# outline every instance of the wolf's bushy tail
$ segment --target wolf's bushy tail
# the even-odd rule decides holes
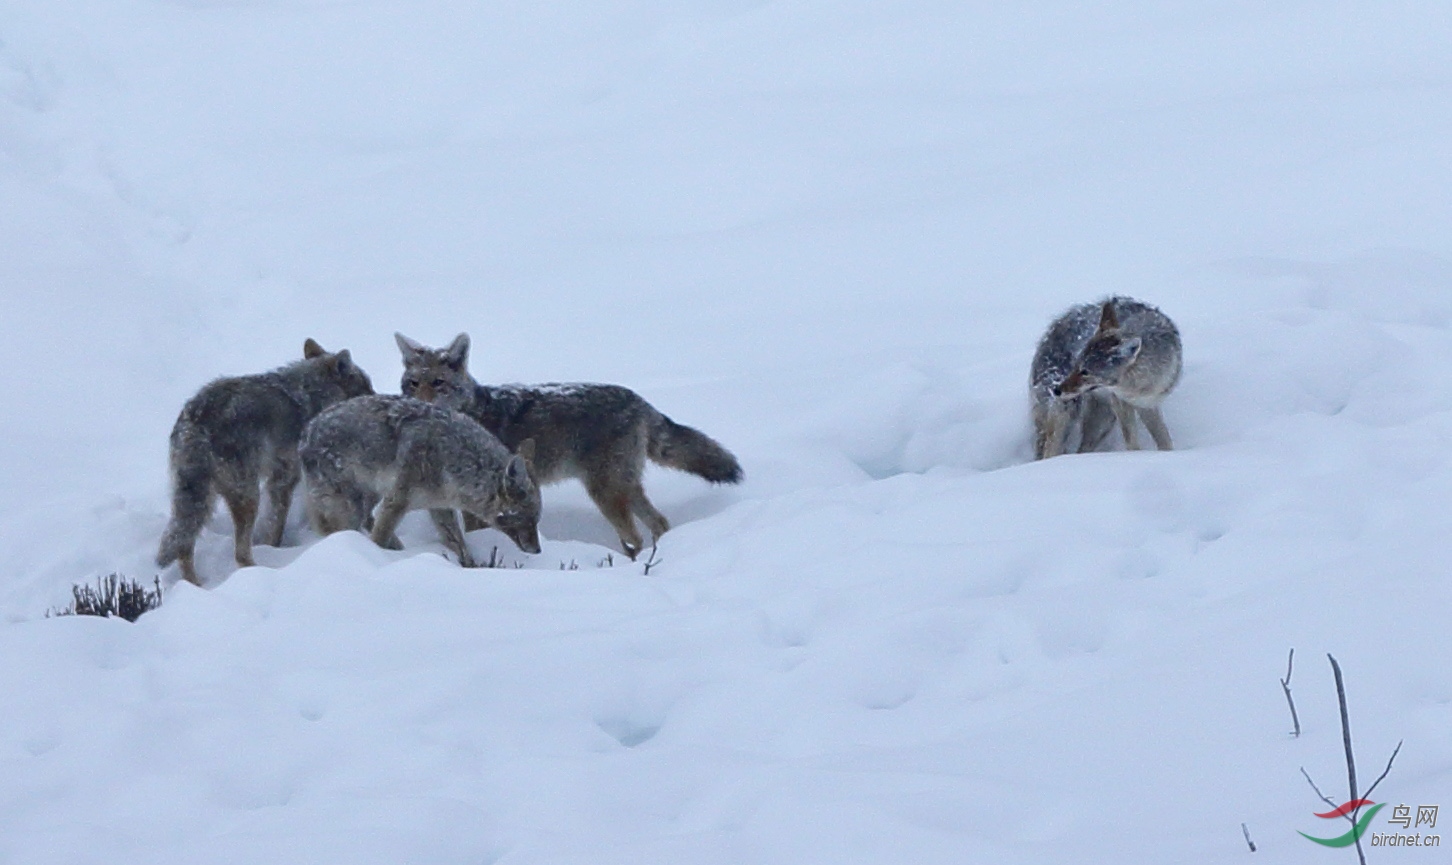
[[[210,445],[203,433],[184,418],[179,420],[171,436],[170,462],[172,481],[172,516],[161,540],[156,560],[159,566],[165,567],[193,549],[197,538],[210,513],[213,466]]]
[[[695,474],[712,483],[739,483],[743,478],[743,471],[735,456],[717,442],[694,428],[676,423],[664,415],[660,415],[650,431],[647,453],[650,459],[662,465]]]

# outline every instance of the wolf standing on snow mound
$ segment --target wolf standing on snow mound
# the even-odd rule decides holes
[[[402,549],[394,530],[407,511],[426,507],[445,544],[464,567],[474,567],[454,510],[458,508],[507,534],[525,553],[541,552],[537,530],[540,508],[538,489],[530,476],[528,462],[534,451],[533,442],[525,441],[513,455],[490,433],[466,415],[404,396],[377,395],[348,400],[321,413],[304,431],[299,451],[307,481],[310,517],[319,535],[367,527],[376,504],[379,509],[370,534],[375,543],[388,549]]]
[[[744,475],[736,458],[717,442],[695,429],[674,422],[626,387],[600,384],[557,384],[495,387],[478,384],[467,370],[469,335],[461,334],[446,348],[433,350],[401,334],[395,334],[404,362],[402,393],[461,411],[479,422],[512,450],[527,438],[535,441],[535,479],[542,485],[572,477],[580,479],[594,502],[618,534],[625,553],[634,559],[644,545],[633,519],[638,516],[656,540],[669,529],[669,521],[649,502],[642,485],[645,459],[697,475],[713,483],[739,483]]]
[[[349,398],[373,392],[369,377],[352,362],[348,350],[330,354],[311,338],[304,343],[304,359],[268,373],[219,379],[207,384],[184,405],[171,434],[169,458],[172,482],[172,515],[161,541],[156,563],[164,567],[177,560],[184,579],[200,585],[194,562],[195,542],[218,494],[225,500],[234,519],[235,559],[239,566],[253,566],[252,535],[260,504],[259,486],[265,475],[270,511],[260,541],[273,546],[280,545],[293,492],[299,479],[298,443],[306,423],[327,407]]]
[[[1180,336],[1173,322],[1156,308],[1131,298],[1115,296],[1100,303],[1075,306],[1053,321],[1039,343],[1031,367],[1036,460],[1063,454],[1074,426],[1080,429],[1079,453],[1092,452],[1105,440],[1117,418],[1128,450],[1139,450],[1138,421],[1142,419],[1159,450],[1171,450],[1171,438],[1158,407],[1177,383],[1183,362]]]

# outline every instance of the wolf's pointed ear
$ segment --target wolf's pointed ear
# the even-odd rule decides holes
[[[1119,325],[1112,300],[1108,300],[1103,303],[1102,308],[1100,321],[1098,326],[1099,332],[1106,332],[1118,329]]]
[[[520,498],[527,494],[531,483],[525,459],[518,454],[511,456],[505,470],[505,485],[507,493],[513,498]]]
[[[395,332],[395,340],[405,360],[424,351],[424,346],[416,341],[411,339],[400,332]]]
[[[519,457],[523,458],[528,466],[532,467],[534,461],[536,449],[535,439],[531,438],[527,438],[517,446],[516,453]]]
[[[1116,356],[1126,361],[1131,361],[1137,357],[1142,345],[1142,341],[1140,337],[1133,337],[1124,340],[1116,349],[1115,352]]]
[[[460,333],[445,350],[445,359],[449,366],[457,370],[462,370],[466,364],[470,343],[470,339],[467,333]]]
[[[349,350],[345,349],[332,356],[332,364],[335,369],[342,373],[348,372],[351,366],[351,355]]]
[[[326,352],[317,341],[309,337],[305,342],[303,348],[303,353],[304,359],[313,359],[324,355]]]

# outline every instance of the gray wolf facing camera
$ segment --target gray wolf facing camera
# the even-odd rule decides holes
[[[1075,306],[1053,321],[1039,343],[1030,369],[1036,460],[1059,455],[1067,449],[1071,432],[1079,429],[1079,453],[1093,451],[1104,441],[1117,418],[1127,449],[1139,449],[1138,421],[1142,419],[1159,450],[1171,450],[1171,439],[1159,407],[1178,381],[1183,363],[1180,336],[1173,322],[1155,307],[1131,298],[1115,296],[1098,303]]]
[[[461,333],[446,349],[429,348],[401,334],[395,334],[404,362],[402,393],[464,412],[484,426],[512,450],[527,438],[535,441],[534,478],[543,485],[574,477],[581,480],[594,503],[616,531],[626,554],[634,558],[644,545],[633,519],[638,516],[656,540],[669,529],[669,521],[649,502],[642,485],[645,460],[694,474],[712,483],[739,483],[744,473],[735,457],[717,442],[695,429],[673,422],[629,388],[602,384],[561,384],[493,386],[481,385],[467,371],[469,336]]]

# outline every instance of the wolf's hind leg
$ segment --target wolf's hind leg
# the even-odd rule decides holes
[[[269,504],[268,516],[262,527],[261,542],[274,547],[281,546],[287,518],[295,489],[300,479],[300,469],[296,460],[279,460],[273,467],[266,484]]]
[[[239,566],[246,567],[255,565],[252,550],[252,534],[257,518],[260,496],[255,488],[248,490],[244,488],[225,491],[223,495],[234,521],[235,559]]]
[[[622,484],[589,479],[586,484],[587,491],[594,502],[616,531],[620,539],[623,551],[633,560],[642,549],[643,543],[641,536],[636,528],[631,514],[632,496],[630,487]]]
[[[181,575],[187,581],[199,587],[203,585],[196,570],[194,560],[194,552],[189,550],[179,553],[177,559]]]
[[[642,485],[637,483],[631,493],[631,508],[633,512],[645,525],[652,535],[653,541],[658,542],[661,536],[670,529],[670,525],[668,519],[656,509],[647,497]]]
[[[339,531],[359,528],[351,502],[345,494],[338,490],[324,487],[320,484],[314,484],[309,486],[307,506],[309,519],[314,531],[320,536],[325,537]]]
[[[198,586],[202,584],[195,567],[194,551],[197,538],[213,507],[214,498],[210,490],[204,488],[200,490],[181,488],[174,493],[173,516],[164,534],[157,560],[162,565],[177,561],[182,578]]]

